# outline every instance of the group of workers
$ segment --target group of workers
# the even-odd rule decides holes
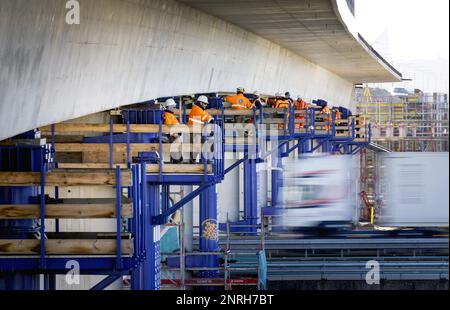
[[[317,108],[317,106],[311,105],[304,100],[299,96],[295,102],[291,97],[289,92],[276,94],[275,98],[265,99],[261,97],[259,92],[255,92],[253,96],[253,101],[245,96],[245,88],[239,87],[234,95],[224,97],[224,106],[236,110],[243,110],[264,107],[270,107],[278,109],[288,109],[293,106],[298,110],[305,110],[308,108]],[[214,119],[206,110],[209,103],[207,96],[201,94],[197,99],[190,112],[188,121],[188,125],[213,123]],[[164,125],[173,125],[180,124],[174,113],[176,106],[176,102],[172,99],[168,99],[164,105],[165,109],[164,120]],[[319,114],[324,115],[324,119],[327,123],[327,128],[329,130],[332,116],[333,111],[335,115],[335,120],[341,119],[341,113],[339,109],[334,107],[331,109],[325,101],[322,107]],[[296,124],[296,129],[305,127],[305,114],[299,114],[295,116],[298,121]],[[289,113],[285,116],[289,117]],[[284,124],[279,125],[284,126]]]
[[[238,87],[235,95],[227,96],[223,98],[223,106],[229,108],[236,110],[244,110],[265,107],[271,107],[277,109],[288,109],[291,107],[301,111],[309,108],[320,109],[320,114],[325,122],[324,129],[331,130],[332,114],[334,111],[335,120],[341,119],[342,115],[340,109],[334,107],[330,109],[326,101],[321,101],[321,105],[312,105],[307,102],[300,96],[294,101],[291,97],[289,92],[276,94],[275,98],[263,99],[259,92],[254,92],[252,101],[246,97],[244,88]],[[207,107],[209,103],[208,97],[204,95],[199,95],[189,114],[188,125],[201,125],[210,123],[214,123],[214,119],[207,111]],[[175,110],[177,105],[174,99],[167,99],[164,104],[164,125],[177,125],[179,122],[175,114]],[[298,113],[295,117],[295,129],[305,128],[306,120],[306,114],[302,113]],[[169,142],[176,140],[181,135],[176,134],[168,136]],[[243,116],[237,116],[235,121],[239,123],[243,123]],[[279,123],[279,129],[285,128],[285,123]],[[289,116],[289,112],[281,112],[286,114],[287,119]],[[193,155],[191,153],[191,162]]]

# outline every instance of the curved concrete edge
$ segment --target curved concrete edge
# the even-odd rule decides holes
[[[392,80],[387,80],[384,82],[398,82],[402,81],[402,74],[397,70],[375,50],[362,36],[359,32],[357,23],[356,19],[351,12],[346,1],[347,0],[331,0],[332,6],[334,11],[336,15],[347,32],[354,37],[355,41],[365,50],[367,54],[375,60],[387,70],[392,76]]]
[[[172,0],[152,0],[138,1],[116,0],[86,0],[82,2],[82,12],[81,25],[66,25],[64,1],[55,0],[41,1],[30,1],[2,0],[0,4],[0,58],[5,61],[0,70],[0,140],[7,138],[34,128],[73,119],[113,108],[164,96],[231,90],[243,85],[248,91],[260,90],[263,94],[288,90],[309,100],[319,98],[326,99],[334,105],[349,106],[353,89],[352,83],[277,44],[220,19]]]

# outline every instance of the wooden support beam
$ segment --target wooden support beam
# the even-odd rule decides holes
[[[163,173],[168,174],[203,174],[204,172],[204,165],[202,164],[163,164],[162,169],[163,169]],[[151,164],[153,165],[147,165],[146,168],[147,173],[152,174],[160,173],[159,172],[159,165],[155,164]],[[209,174],[213,173],[213,170],[212,165],[208,165],[208,169],[207,173]]]
[[[110,124],[97,124],[75,123],[61,123],[54,125],[56,133],[72,133],[76,132],[79,133],[83,132],[98,133],[106,133],[110,132]],[[159,132],[159,125],[155,124],[130,124],[130,132],[137,133],[155,133]],[[127,132],[127,128],[126,124],[113,124],[113,133],[123,133]],[[47,133],[51,132],[51,126],[47,126],[40,128],[42,132]]]
[[[109,169],[110,166],[109,163],[62,163],[58,162],[58,168],[63,169]],[[127,164],[125,163],[115,163],[113,166],[115,167],[120,166],[121,169],[127,169]]]
[[[79,152],[98,152],[109,153],[110,146],[106,143],[55,143],[55,151],[64,153]],[[130,146],[130,153],[147,152],[159,152],[159,143],[131,143]],[[198,143],[194,144],[188,143],[176,143],[172,144],[164,143],[162,145],[163,152],[170,152],[172,149],[174,152],[177,146],[181,147],[184,149],[188,150],[191,148],[202,148],[203,144]],[[113,145],[113,153],[122,153],[126,152],[127,146],[126,144],[120,144],[118,143]]]
[[[46,174],[46,186],[78,186],[93,185],[116,186],[116,174],[115,170],[88,170],[84,171],[78,170],[56,170]],[[40,185],[40,173],[36,172],[0,172],[0,186],[36,186]],[[131,186],[132,184],[131,170],[123,170],[121,174],[121,186]]]
[[[63,152],[67,153],[72,152],[105,152],[109,153],[109,149],[110,147],[108,143],[55,143],[55,152]],[[130,145],[130,152],[159,152],[159,143],[134,143]],[[127,146],[125,143],[117,143],[113,145],[113,153],[121,153],[126,152]],[[162,145],[164,153],[170,151],[171,144],[164,144]]]
[[[296,128],[295,131],[297,133],[306,133],[306,129],[304,128]]]
[[[281,124],[285,122],[284,118],[265,118],[263,121],[264,124]]]
[[[350,134],[348,133],[336,133],[335,136],[338,137],[350,137]]]
[[[117,252],[117,240],[113,239],[49,239],[45,241],[45,255],[115,255]],[[34,239],[0,239],[0,255],[35,255],[39,254],[40,248],[40,240]],[[133,240],[127,239],[123,239],[121,243],[121,247],[123,255],[129,255],[133,253]]]
[[[224,124],[225,130],[242,129],[256,129],[255,125],[251,123],[226,123]]]
[[[110,133],[110,124],[104,124],[65,123],[55,124],[55,134],[84,133]],[[196,126],[181,124],[177,125],[162,125],[162,133],[167,134],[178,131],[187,133],[187,128],[192,133],[202,133],[202,126]],[[159,133],[159,124],[130,124],[130,133]],[[113,133],[127,133],[127,128],[126,124],[113,124]],[[41,131],[47,135],[48,137],[51,132],[51,126],[41,127]],[[66,136],[65,137],[68,143],[72,139],[67,137],[81,137],[79,136]],[[57,143],[63,139],[61,138],[55,138]]]
[[[254,114],[252,109],[245,110],[241,110],[225,109],[224,111],[224,115],[227,116],[253,116],[253,114]],[[221,115],[222,113],[223,112],[219,109],[207,109],[206,111],[211,115]],[[188,116],[191,111],[191,109],[186,109],[186,113]],[[173,112],[177,115],[181,112],[177,109]],[[259,115],[259,110],[257,110],[255,115]]]
[[[116,208],[115,199],[104,199],[104,201],[89,203],[89,199],[83,199],[84,203],[80,203],[81,201],[72,202],[70,199],[65,199],[64,203],[56,204],[47,204],[45,207],[46,218],[51,219],[69,219],[116,218]],[[0,205],[0,219],[35,219],[40,218],[40,205]],[[127,201],[122,204],[121,213],[121,217],[126,218],[132,218],[132,201]]]
[[[228,145],[234,145],[232,144],[241,145],[252,145],[256,144],[256,138],[252,137],[225,137],[225,144]]]

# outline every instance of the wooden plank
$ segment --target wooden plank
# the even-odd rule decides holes
[[[225,144],[230,145],[236,144],[237,145],[252,145],[256,144],[256,139],[252,137],[225,137]]]
[[[64,134],[73,133],[110,133],[110,125],[108,124],[65,123],[55,124],[55,133],[57,134],[66,133]],[[162,125],[162,133],[167,134],[171,132],[179,132],[177,131],[188,133],[200,133],[202,130],[202,126],[194,126],[182,124],[177,125]],[[160,128],[159,124],[130,124],[130,133],[159,133]],[[126,124],[113,124],[113,133],[127,133],[127,128]],[[51,126],[41,127],[41,131],[46,134],[51,133]],[[70,140],[72,136],[66,136],[62,136],[66,139]],[[58,140],[63,140],[63,138],[58,138]],[[67,143],[71,141],[63,141]],[[80,136],[73,136],[78,138]]]
[[[263,121],[264,124],[281,124],[285,122],[284,118],[265,118]]]
[[[335,136],[338,137],[349,137],[352,136],[348,133],[336,133]]]
[[[236,130],[243,129],[256,129],[255,125],[251,123],[226,123],[224,124],[225,130],[229,130],[238,129]]]
[[[74,186],[95,185],[116,186],[116,174],[115,170],[96,170],[92,171],[68,170],[56,170],[46,174],[46,186]],[[40,173],[36,172],[0,172],[0,186],[36,186],[40,185]],[[131,170],[122,170],[121,177],[121,186],[131,186],[132,184]]]
[[[61,204],[47,204],[45,208],[46,219],[69,219],[116,218],[116,205],[113,201],[112,203],[74,204],[67,203]],[[0,205],[0,219],[35,219],[40,218],[40,205]],[[122,203],[121,214],[122,218],[132,218],[132,202]]]
[[[227,116],[253,116],[254,114],[253,110],[251,109],[245,110],[241,110],[225,109],[224,111],[224,115]],[[222,110],[218,109],[207,109],[206,111],[211,115],[222,115]],[[177,115],[179,115],[180,111],[177,109],[173,112]],[[186,113],[188,116],[191,111],[191,109],[186,109]],[[255,115],[259,115],[259,110],[257,110]],[[183,114],[185,112],[183,111],[182,111]]]
[[[163,164],[162,169],[163,169],[163,173],[168,174],[203,174],[204,172],[204,165],[202,164]],[[160,173],[159,172],[159,165],[155,164],[151,164],[153,165],[147,165],[146,168],[147,173],[152,174]],[[212,165],[208,165],[208,169],[207,173],[209,174],[213,173],[213,169]]]
[[[65,152],[67,153],[72,152],[106,152],[109,154],[110,147],[108,143],[55,143],[55,152]],[[159,143],[134,143],[130,145],[130,152],[159,152]],[[113,153],[126,152],[127,146],[125,143],[118,143],[113,145]],[[162,144],[163,151],[170,151],[171,144]]]
[[[83,156],[82,152],[71,152],[67,153],[63,152],[57,152],[59,153],[55,153],[55,162],[61,163],[59,162],[70,163],[78,163],[82,162]]]
[[[55,129],[55,133],[72,133],[77,132],[106,133],[110,132],[110,124],[97,124],[75,123],[60,123],[54,125]],[[130,124],[130,132],[137,133],[155,133],[159,132],[159,125],[155,124]],[[113,124],[113,133],[123,133],[127,132],[127,128],[126,124]],[[51,126],[46,126],[41,128],[41,132],[47,133],[52,131]]]
[[[117,241],[114,239],[49,239],[45,241],[45,255],[113,255],[117,253]],[[40,248],[40,240],[30,239],[0,239],[0,254],[15,255],[34,255],[39,254]],[[127,239],[123,239],[121,242],[121,247],[123,255],[129,255],[133,253],[133,240]]]
[[[110,146],[106,143],[55,143],[55,151],[58,152],[70,153],[71,152],[99,152],[108,153],[109,157],[109,152]],[[130,145],[130,153],[147,152],[159,152],[159,143],[135,143]],[[198,143],[194,144],[190,143],[172,143],[174,144],[163,143],[162,146],[163,152],[169,152],[177,146],[182,147],[187,150],[192,147],[197,148],[202,148],[203,144]],[[113,153],[126,153],[127,145],[118,143],[113,145]]]
[[[62,163],[58,162],[58,168],[63,169],[109,169],[110,166],[109,163]],[[114,163],[113,167],[116,168],[114,167],[120,166],[122,170],[123,169],[127,169],[127,164],[125,163]]]

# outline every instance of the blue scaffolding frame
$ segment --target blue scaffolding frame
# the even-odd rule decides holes
[[[263,136],[256,125],[256,138],[263,142],[272,141],[275,145],[269,153],[263,153],[257,142],[255,149],[250,149],[248,144],[234,145],[230,148],[225,145],[224,114],[224,107],[220,105],[221,114],[215,118],[213,141],[214,147],[214,156],[211,161],[202,154],[201,158],[204,166],[204,174],[163,174],[163,119],[162,112],[156,115],[156,122],[159,126],[158,133],[147,136],[132,134],[130,129],[131,123],[155,123],[155,119],[150,120],[145,112],[129,110],[124,111],[126,130],[124,134],[114,135],[113,120],[109,121],[109,135],[90,138],[86,142],[109,143],[109,169],[115,169],[116,177],[117,251],[116,255],[104,257],[48,257],[45,253],[45,200],[46,172],[59,166],[50,159],[55,154],[55,125],[52,126],[51,149],[40,147],[40,227],[40,247],[38,256],[16,258],[0,257],[0,273],[27,271],[34,271],[39,274],[63,274],[67,273],[66,264],[69,260],[76,260],[80,263],[81,273],[93,275],[101,274],[109,276],[91,289],[97,290],[105,288],[123,275],[132,275],[132,289],[160,289],[159,258],[159,225],[166,224],[169,216],[181,208],[188,202],[199,195],[201,203],[201,223],[214,224],[219,228],[217,221],[217,208],[216,185],[222,181],[226,174],[240,165],[244,164],[244,219],[235,224],[235,232],[256,234],[258,217],[256,192],[254,186],[256,179],[256,166],[272,155],[275,167],[282,169],[282,158],[287,157],[297,149],[298,154],[311,153],[320,148],[326,152],[338,152],[344,154],[355,154],[370,143],[372,127],[368,126],[368,139],[364,141],[355,141],[355,119],[348,123],[348,137],[336,136],[335,119],[334,112],[328,129],[320,132],[315,129],[315,114],[313,109],[304,110],[303,128],[296,128],[296,110],[293,106],[283,111],[283,128],[274,135]],[[122,235],[121,202],[122,197],[121,170],[120,166],[114,167],[114,144],[124,140],[126,144],[126,164],[132,175],[132,186],[127,186],[133,209],[133,218],[129,220],[128,231],[133,235],[133,255],[125,256],[121,253]],[[158,173],[147,173],[146,165],[151,161],[144,156],[137,158],[134,163],[131,157],[131,143],[139,143],[148,138],[158,139],[160,157],[157,162],[159,167]],[[171,185],[195,185],[199,187],[169,208],[168,199]],[[202,273],[203,277],[217,277],[219,267],[218,256],[200,255],[196,258],[209,270]],[[200,251],[211,253],[219,250],[218,240],[202,238],[204,228],[200,229]],[[245,152],[244,157],[228,168],[224,167],[225,152]],[[272,205],[276,204],[280,177],[278,168],[272,171]],[[253,119],[256,124],[263,125],[266,113],[263,108],[253,109]],[[45,290],[50,288],[49,280],[45,277]],[[211,163],[213,172],[208,174],[208,167]],[[203,138],[208,140],[209,136],[204,130]],[[185,105],[183,119],[187,118]],[[160,199],[162,199],[162,210],[160,210]],[[58,197],[58,188],[54,190]],[[32,158],[31,166],[35,165]]]

